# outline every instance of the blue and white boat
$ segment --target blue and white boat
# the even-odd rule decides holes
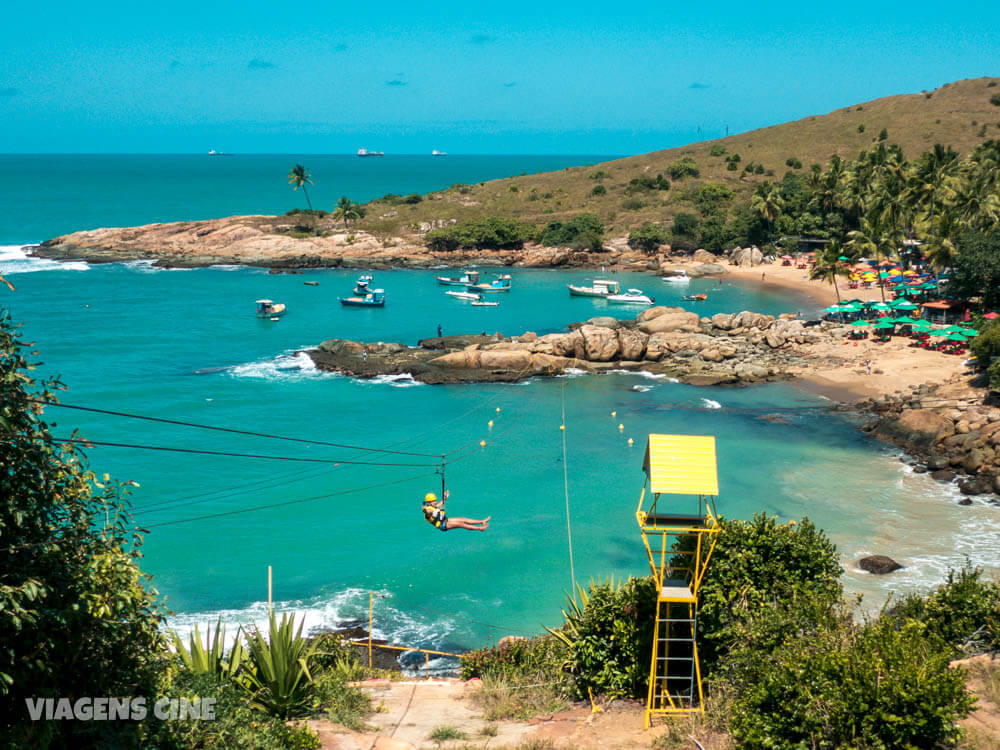
[[[368,307],[383,307],[385,303],[385,291],[382,289],[372,289],[363,294],[359,294],[345,298],[339,298],[340,303],[345,306]]]
[[[497,277],[490,282],[468,284],[466,289],[480,293],[485,293],[508,292],[511,290],[511,276],[506,274]]]

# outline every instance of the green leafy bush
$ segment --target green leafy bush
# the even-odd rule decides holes
[[[950,570],[945,583],[925,597],[914,594],[905,597],[884,617],[890,621],[916,620],[924,625],[927,632],[939,638],[952,649],[952,655],[956,655],[962,650],[996,650],[1000,645],[1000,583],[983,580],[982,571],[977,568],[966,567],[957,571]]]
[[[657,174],[655,178],[647,176],[641,176],[631,179],[625,189],[625,194],[632,194],[660,190],[669,190],[672,184],[661,174]]]
[[[598,184],[593,187],[591,191],[591,195],[597,196],[606,194],[607,191],[604,185]]]
[[[276,620],[273,610],[269,615],[270,632],[268,639],[259,631],[249,634],[247,668],[241,678],[241,683],[250,694],[250,705],[277,717],[287,719],[306,715],[310,706],[312,676],[309,669],[309,662],[316,648],[316,643],[310,644],[301,634],[305,619],[301,619],[297,632],[294,627],[294,615],[282,614],[280,625]]]
[[[878,136],[878,141],[883,141],[887,140],[888,136],[888,132],[886,128],[883,128],[880,132]]]
[[[1000,94],[995,94],[990,97],[990,103],[996,106],[1000,106]]]
[[[301,209],[297,208],[288,211],[284,214],[287,216],[311,216],[319,218],[323,218],[327,216],[328,212],[324,210],[312,209]]]
[[[717,157],[724,155],[726,152],[726,148],[718,144],[711,146],[710,152],[710,156]]]
[[[815,748],[825,750],[846,748],[931,748],[953,743],[959,736],[957,721],[969,713],[974,700],[965,692],[963,671],[949,668],[949,656],[939,640],[926,634],[922,626],[912,621],[898,630],[882,620],[856,628],[835,619],[821,627],[789,634],[782,644],[767,655],[767,669],[753,669],[746,679],[734,678],[735,696],[730,706],[729,728],[741,748]],[[751,641],[743,650],[760,650]]]
[[[569,657],[569,650],[563,642],[551,636],[547,635],[542,637],[527,639],[518,638],[505,640],[501,646],[489,647],[468,652],[461,656],[461,678],[465,679],[495,677],[517,681],[525,679],[539,681],[563,674]]]
[[[582,696],[589,687],[593,692],[616,697],[642,697],[648,691],[649,657],[651,653],[657,592],[653,577],[628,578],[624,584],[616,585],[612,579],[603,583],[591,582],[586,590],[578,586],[577,596],[568,601],[568,609],[562,610],[567,621],[561,628],[549,631],[569,647],[571,669]]]
[[[704,670],[710,671],[714,666],[742,636],[740,622],[765,605],[773,609],[791,607],[804,596],[812,596],[831,606],[840,599],[842,588],[840,581],[842,573],[833,543],[807,519],[780,525],[775,518],[757,513],[751,521],[724,520],[713,556],[700,589],[701,602],[699,614],[700,651]]]
[[[246,654],[239,632],[228,654],[224,653],[225,643],[225,627],[221,624],[221,615],[217,621],[213,637],[211,624],[206,626],[206,643],[210,644],[207,648],[203,646],[197,624],[189,637],[189,646],[186,646],[176,633],[171,632],[171,637],[177,654],[185,668],[195,674],[209,674],[217,681],[230,680],[238,674],[243,664]]]
[[[597,215],[585,213],[581,214],[566,222],[551,222],[540,232],[539,241],[542,245],[556,247],[570,247],[578,249],[600,250],[603,245],[605,227],[603,223]]]
[[[798,158],[790,157],[786,160],[785,165],[793,169],[802,169],[802,162]]]
[[[184,668],[166,689],[164,694],[174,697],[203,698],[214,699],[215,720],[185,721],[161,721],[150,719],[137,724],[140,734],[139,746],[164,750],[187,750],[191,748],[202,748],[206,750],[228,750],[233,747],[249,750],[317,750],[321,745],[318,736],[304,725],[291,725],[250,708],[241,689],[232,683],[218,683],[209,674],[194,674]]]
[[[650,254],[655,253],[660,246],[669,242],[670,238],[669,232],[663,227],[657,224],[647,222],[637,229],[632,231],[628,236],[627,242],[630,247]]]
[[[452,251],[460,247],[480,249],[520,249],[526,241],[534,239],[536,229],[532,224],[520,223],[506,218],[494,216],[456,224],[428,232],[424,239],[428,247],[434,250]]]
[[[609,176],[608,173],[602,170],[597,170],[589,175],[589,178],[593,180],[600,180],[604,179]]]
[[[684,157],[672,163],[668,166],[668,173],[672,179],[679,180],[689,176],[694,177],[699,176],[700,172],[696,162],[689,157]]]
[[[858,133],[864,133],[866,128],[864,124],[863,123],[858,125],[857,130]]]

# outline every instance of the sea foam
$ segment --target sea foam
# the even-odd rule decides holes
[[[7,276],[17,274],[46,271],[85,271],[90,270],[89,264],[79,261],[62,262],[44,258],[36,258],[30,255],[29,251],[31,246],[12,245],[0,246],[0,275]]]
[[[305,351],[297,350],[292,350],[269,359],[246,363],[225,368],[223,371],[233,377],[242,378],[251,378],[275,381],[299,381],[331,377],[340,377],[339,375],[319,370]]]

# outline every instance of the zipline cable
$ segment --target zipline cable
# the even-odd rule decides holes
[[[298,504],[356,493],[407,482],[435,475],[431,473],[423,473],[397,480],[320,495],[269,504],[198,516],[167,521],[146,525],[142,528],[150,529],[190,522],[230,516],[262,510]]]
[[[229,433],[279,440],[347,449],[365,451],[432,458],[436,458],[438,454],[429,454],[368,447],[270,434],[224,427],[213,426],[190,422],[149,416],[63,403],[38,399],[27,399],[35,403],[63,408],[134,419]]]
[[[571,530],[570,507],[569,501],[568,482],[567,452],[566,441],[565,398],[565,383],[564,381],[561,388],[562,404],[562,420],[561,425],[563,462],[565,504],[569,558],[572,588],[572,597],[576,598],[577,589],[575,579],[574,559]]]
[[[78,444],[88,447],[99,446],[194,454],[256,459],[329,464],[341,464],[375,466],[397,466],[414,467],[435,466],[439,464],[411,463],[387,463],[356,461],[340,459],[325,459],[254,454],[147,445],[99,441],[82,438],[61,438],[50,437],[41,438],[44,442]],[[6,436],[17,437],[15,433],[5,433]],[[12,442],[8,437],[7,442]]]

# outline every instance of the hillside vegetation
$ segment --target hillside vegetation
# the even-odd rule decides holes
[[[964,157],[986,140],[1000,138],[1000,78],[977,78],[944,85],[933,91],[888,97],[840,108],[832,112],[723,138],[582,167],[569,168],[556,172],[517,176],[473,185],[457,185],[425,196],[391,197],[370,202],[356,228],[384,237],[413,234],[433,223],[474,220],[489,216],[499,216],[543,226],[554,221],[565,221],[583,212],[595,214],[603,221],[609,236],[621,236],[647,222],[668,225],[677,214],[694,210],[697,188],[709,182],[726,186],[733,194],[733,204],[742,204],[764,182],[779,182],[788,172],[808,177],[814,164],[826,169],[832,154],[848,161],[879,144],[897,144],[908,159],[915,159],[938,143],[950,147]]]

